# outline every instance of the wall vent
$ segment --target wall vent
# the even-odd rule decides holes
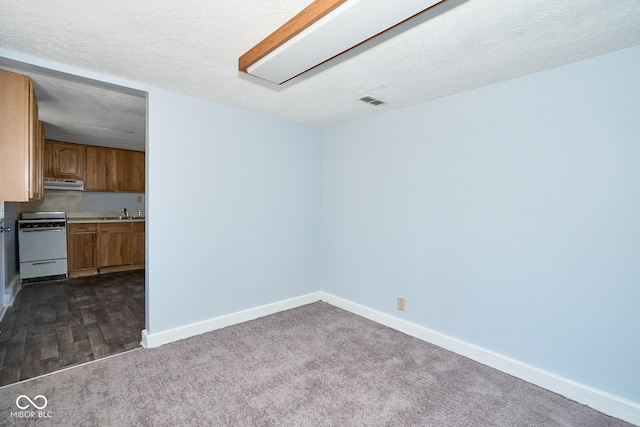
[[[378,106],[382,105],[387,104],[386,102],[376,98],[369,96],[365,96],[358,98],[358,100],[373,106]]]

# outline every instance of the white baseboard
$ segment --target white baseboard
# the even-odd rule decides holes
[[[3,303],[4,307],[8,307],[14,304],[15,298],[19,292],[21,288],[21,280],[19,274],[15,274],[9,282],[8,286],[3,296]]]
[[[142,346],[146,348],[154,348],[175,341],[208,332],[236,324],[244,322],[318,301],[320,300],[320,292],[313,293],[265,305],[229,314],[171,329],[156,333],[149,334],[146,329],[142,331]]]
[[[590,407],[598,411],[640,426],[640,404],[568,379],[480,347],[437,332],[399,318],[383,313],[321,291],[320,299],[330,304],[425,341],[436,345],[539,386]]]
[[[14,274],[13,278],[8,282],[7,288],[2,296],[0,311],[0,321],[2,320],[8,308],[13,305],[16,297],[21,288],[21,282],[19,274]]]

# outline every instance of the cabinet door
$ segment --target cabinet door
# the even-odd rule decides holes
[[[141,193],[145,192],[145,153],[136,151],[124,150],[118,150],[117,163],[117,191],[128,192],[137,192]]]
[[[90,191],[116,191],[116,156],[117,150],[111,148],[90,146],[86,146],[86,171],[85,190]]]
[[[43,169],[44,177],[54,177],[53,162],[53,143],[48,141],[44,141],[44,150]]]
[[[0,70],[0,149],[1,154],[0,159],[0,200],[22,202],[28,201],[33,197],[36,184],[32,170],[36,167],[35,162],[35,103],[32,85],[28,77],[13,73]]]
[[[36,150],[40,147],[37,143],[38,135],[37,105],[33,91],[33,86],[31,80],[29,83],[30,87],[29,92],[29,109],[30,107],[28,124],[29,134],[29,183],[30,181],[29,190],[29,195],[30,199],[40,199],[41,197],[38,192],[37,179],[37,170],[36,163],[38,155]]]
[[[97,236],[96,232],[91,234],[69,234],[68,239],[68,270],[70,271],[87,269],[92,268],[97,268],[97,249],[96,244]]]
[[[36,198],[41,200],[44,196],[44,146],[45,130],[43,121],[38,121],[36,134],[35,147],[35,188]]]
[[[99,268],[106,267],[127,265],[131,264],[131,245],[130,241],[131,235],[129,222],[123,223],[110,223],[100,224],[100,230],[98,240]]]
[[[88,233],[86,234],[69,234],[68,239],[68,267],[69,271],[80,270],[92,268],[97,268],[97,233]]]
[[[85,158],[85,146],[77,144],[59,143],[55,142],[53,145],[53,178],[68,179],[84,180]]]
[[[145,222],[135,222],[131,224],[131,247],[132,265],[141,265],[145,264]]]
[[[68,240],[67,244],[68,258],[68,267],[69,271],[88,269],[97,269],[97,229],[98,225],[95,223],[81,223],[77,224],[68,224]]]

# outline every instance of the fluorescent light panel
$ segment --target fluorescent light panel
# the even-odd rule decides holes
[[[256,61],[243,67],[243,58],[253,50],[260,48],[262,44],[269,44],[271,35],[240,58],[239,65],[240,70],[274,83],[280,84],[328,60],[406,20],[442,1],[443,0],[404,0],[400,1],[378,0],[348,0],[299,32],[293,37],[271,50],[264,56]],[[294,18],[286,24],[291,25]]]

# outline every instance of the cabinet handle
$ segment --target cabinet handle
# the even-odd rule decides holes
[[[10,232],[11,230],[11,228],[9,227],[0,226],[0,233],[3,232]]]

